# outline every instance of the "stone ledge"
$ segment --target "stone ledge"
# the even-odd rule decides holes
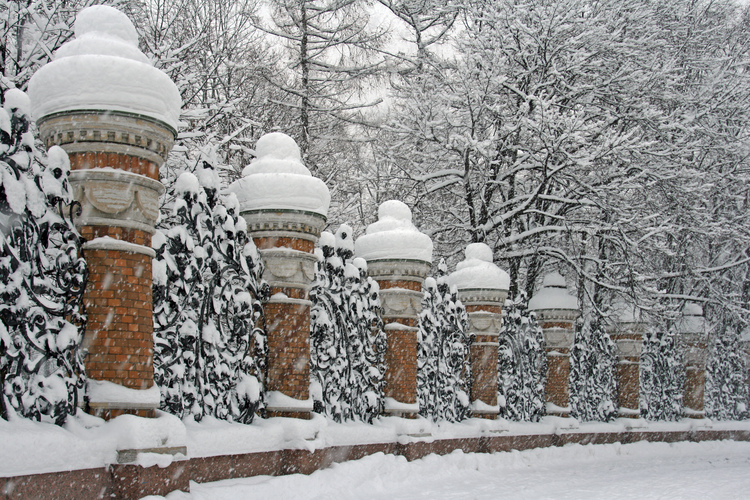
[[[136,462],[140,453],[148,453],[174,456],[179,455],[187,456],[187,446],[179,446],[177,447],[167,447],[140,449],[126,449],[117,451],[117,464],[128,464]]]

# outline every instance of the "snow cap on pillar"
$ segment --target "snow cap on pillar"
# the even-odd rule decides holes
[[[98,5],[85,8],[77,15],[75,23],[75,39],[64,44],[54,55],[53,61],[39,69],[30,80],[28,90],[32,105],[32,114],[36,120],[49,115],[71,111],[92,110],[121,112],[145,116],[166,124],[176,134],[181,106],[181,99],[177,87],[164,72],[155,68],[150,61],[138,48],[138,37],[134,26],[127,16],[113,7]]]
[[[355,243],[355,254],[369,261],[382,260],[417,260],[432,263],[432,256],[433,244],[429,236],[419,231],[412,222],[412,213],[408,206],[399,200],[390,200],[381,204],[378,210],[378,221],[369,225],[366,230],[366,234],[357,239]]]
[[[448,279],[449,285],[456,286],[459,290],[468,289],[483,289],[508,290],[510,282],[509,274],[493,263],[493,253],[490,247],[484,243],[473,243],[468,245],[465,251],[465,259],[457,264],[456,271],[449,275]]]
[[[707,334],[707,326],[702,307],[700,304],[693,302],[689,302],[684,305],[682,318],[678,325],[679,333],[696,335],[697,336]]]
[[[634,304],[621,299],[613,301],[612,308],[615,320],[618,324],[633,324],[641,322],[639,309]]]
[[[561,274],[555,272],[545,275],[543,282],[542,289],[529,300],[529,310],[578,310],[578,299],[568,293],[567,287],[565,279]]]
[[[239,200],[242,212],[273,209],[288,210],[295,210],[317,214],[326,217],[330,202],[330,193],[324,182],[312,175],[302,162],[300,150],[295,141],[287,135],[279,132],[274,132],[262,136],[258,141],[255,148],[256,158],[242,172],[243,177],[231,185],[229,189],[236,194]]]

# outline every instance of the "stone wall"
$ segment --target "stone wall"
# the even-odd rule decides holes
[[[90,500],[106,498],[118,500],[136,499],[149,495],[163,495],[175,490],[189,491],[189,480],[201,483],[263,475],[309,474],[337,463],[353,460],[377,453],[400,455],[410,461],[422,458],[430,454],[445,455],[457,450],[467,453],[491,453],[575,444],[591,444],[632,443],[642,441],[657,442],[702,441],[723,440],[750,441],[750,430],[647,431],[633,430],[626,432],[560,432],[551,434],[503,435],[456,439],[443,439],[428,441],[394,442],[331,447],[311,451],[291,449],[254,453],[195,458],[175,462],[164,468],[156,466],[145,468],[138,465],[114,465],[106,468],[81,470],[24,476],[0,478],[0,498],[10,500],[37,500],[41,498],[54,498],[58,500]]]

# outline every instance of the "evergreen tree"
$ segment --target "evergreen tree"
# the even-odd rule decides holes
[[[528,310],[528,299],[523,291],[514,299],[505,300],[503,324],[499,339],[498,382],[498,401],[500,409],[500,417],[516,421],[538,421],[545,411],[545,380],[547,368],[547,361],[542,330],[537,321],[536,314]]]
[[[162,392],[162,409],[181,417],[192,416],[198,421],[205,416],[246,423],[252,422],[256,412],[263,407],[264,379],[267,352],[266,337],[263,327],[262,303],[267,300],[268,286],[261,278],[263,268],[258,251],[246,232],[246,223],[239,213],[239,203],[234,195],[221,196],[219,178],[211,164],[204,161],[197,175],[183,172],[174,186],[175,203],[170,228],[166,233],[156,233],[154,244],[157,255],[154,261],[154,359],[155,379]]]
[[[72,222],[73,210],[80,205],[73,204],[68,183],[70,164],[66,153],[59,147],[52,147],[46,157],[38,151],[32,132],[28,97],[18,89],[7,89],[3,96],[3,107],[0,111],[0,385],[0,417],[8,419],[11,410],[31,419],[63,424],[69,415],[76,413],[80,394],[85,385],[85,374],[80,347],[86,320],[81,300],[88,276],[87,264],[80,256],[81,239]]]
[[[343,224],[334,235],[324,231],[320,238],[319,261],[316,265],[316,275],[310,295],[313,304],[311,310],[311,385],[315,411],[326,415],[338,422],[353,420],[370,422],[382,412],[383,405],[385,337],[382,324],[378,285],[367,274],[366,262],[362,259],[353,257],[353,234],[350,226]]]
[[[597,315],[591,320],[577,323],[574,344],[571,350],[570,361],[570,403],[572,416],[583,421],[611,421],[618,413],[614,401],[616,396],[615,377],[616,365],[615,346],[608,334],[602,326],[602,318]]]
[[[682,415],[682,402],[685,379],[684,367],[676,343],[676,335],[669,329],[660,330],[658,327],[649,329],[644,338],[643,352],[641,358],[640,383],[640,405],[641,415],[648,420],[671,421],[679,419]]]
[[[470,348],[473,338],[467,332],[469,321],[465,308],[459,299],[456,288],[448,285],[446,277],[447,266],[442,260],[438,267],[438,279],[429,278],[425,280],[422,310],[419,317],[417,389],[420,415],[435,421],[446,420],[452,422],[462,421],[469,416],[471,372],[470,357]]]

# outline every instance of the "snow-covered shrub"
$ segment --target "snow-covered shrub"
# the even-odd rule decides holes
[[[499,338],[498,365],[498,400],[501,418],[517,421],[537,421],[544,414],[545,402],[545,380],[547,368],[547,361],[544,345],[543,332],[536,319],[536,314],[528,310],[528,300],[525,293],[521,292],[517,298],[506,300],[502,327]]]
[[[196,174],[183,173],[174,184],[174,206],[168,230],[157,232],[152,240],[157,255],[153,263],[154,336],[154,367],[156,384],[161,388],[163,409],[180,417],[193,416],[197,421],[206,416],[246,423],[251,422],[264,401],[264,377],[267,353],[262,304],[267,298],[269,286],[261,279],[263,268],[258,251],[246,232],[246,222],[239,214],[239,206],[235,195],[221,195],[219,178],[211,164],[205,161]]]
[[[740,346],[738,331],[723,324],[722,331],[718,332],[712,341],[706,367],[705,392],[705,411],[707,417],[719,420],[738,420],[748,417],[748,388],[746,378],[746,372],[747,368],[744,353]]]
[[[319,258],[311,293],[311,392],[314,402],[315,411],[326,415],[338,422],[353,420],[370,422],[381,413],[383,406],[385,335],[383,330],[378,284],[367,275],[366,262],[360,258],[353,258],[353,236],[351,228],[344,223],[335,234],[323,232],[316,252]]]
[[[602,326],[601,316],[596,315],[586,321],[577,323],[574,343],[571,350],[570,363],[570,396],[571,416],[583,421],[609,421],[617,415],[617,409],[615,404],[616,394],[616,362],[615,347],[609,335]]]
[[[85,384],[85,374],[80,347],[86,320],[82,305],[82,297],[88,275],[86,263],[80,256],[81,237],[70,220],[78,204],[73,205],[68,183],[70,165],[67,154],[59,147],[52,147],[46,157],[37,149],[31,129],[28,98],[20,89],[5,90],[0,117],[0,384],[3,393],[0,399],[0,417],[7,418],[9,412],[14,411],[28,418],[62,424],[68,415],[75,414],[80,393]]]
[[[417,370],[417,390],[420,415],[435,421],[444,420],[455,422],[463,420],[469,416],[471,372],[470,357],[471,336],[467,333],[469,322],[465,307],[458,298],[456,287],[451,287],[447,284],[445,263],[441,261],[438,268],[438,280],[430,277],[425,280],[421,312],[419,318]]]
[[[679,419],[682,415],[683,390],[685,382],[685,374],[682,358],[677,348],[675,333],[669,329],[662,330],[657,327],[652,327],[645,333],[640,370],[640,407],[641,415],[648,420],[671,421]]]

